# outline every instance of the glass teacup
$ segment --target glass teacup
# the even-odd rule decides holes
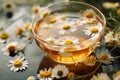
[[[66,2],[67,1],[61,1],[63,2],[53,3],[40,10],[38,14],[34,17],[32,24],[32,31],[36,40],[37,44],[40,48],[45,54],[47,56],[55,61],[60,62],[58,63],[72,64],[77,62],[81,62],[94,51],[97,46],[96,45],[98,44],[102,37],[103,36],[106,22],[104,15],[96,8],[94,6],[81,2],[74,1],[70,1]]]

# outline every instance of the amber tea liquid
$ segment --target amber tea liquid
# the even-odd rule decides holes
[[[48,16],[41,20],[39,20],[34,29],[34,31],[38,36],[41,39],[36,38],[37,45],[39,46],[41,50],[43,50],[46,55],[52,59],[58,62],[63,63],[70,64],[83,61],[84,59],[92,53],[94,49],[89,49],[91,48],[87,45],[90,43],[92,42],[90,42],[86,43],[85,40],[86,42],[89,38],[90,40],[90,36],[89,36],[85,34],[84,35],[84,30],[86,26],[93,25],[97,26],[97,25],[101,24],[102,25],[101,21],[100,21],[99,17],[96,17],[96,19],[92,24],[87,22],[85,22],[82,20],[81,19],[82,16],[78,13],[71,13],[67,12],[64,12],[60,13],[56,13],[51,16]],[[55,36],[56,41],[57,39],[63,39],[69,38],[71,37],[77,39],[79,42],[79,44],[74,44],[75,48],[77,46],[78,49],[75,49],[73,46],[69,45],[65,46],[67,45],[60,45],[58,41],[58,44],[54,44],[48,43],[45,41],[47,37],[52,36],[50,35]],[[59,27],[67,23],[68,25],[70,21],[70,24],[77,27],[74,28],[78,27],[77,28],[76,31],[68,31],[68,33],[65,29],[64,32],[65,33],[60,34],[59,31],[60,28]],[[95,40],[100,41],[101,36],[100,36]],[[63,54],[61,54],[61,50],[64,48]],[[60,18],[62,14],[63,15],[65,16],[60,19],[57,18]],[[54,16],[55,20],[51,21],[50,21]],[[73,20],[76,23],[72,23]],[[80,20],[82,21],[79,21]],[[76,26],[77,25],[79,26]]]

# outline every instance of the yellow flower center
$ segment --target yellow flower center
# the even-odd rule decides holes
[[[37,14],[39,12],[39,8],[38,7],[34,7],[33,10],[34,14]]]
[[[87,13],[86,12],[85,17],[90,18],[94,17],[93,16],[93,14],[89,12],[90,13]]]
[[[70,25],[68,24],[64,24],[62,27],[62,29],[66,30],[70,29]]]
[[[39,74],[41,78],[42,77],[50,77],[51,76],[51,72],[49,71],[44,71]]]
[[[89,64],[95,63],[93,62],[97,59],[93,56],[91,56],[86,59],[86,63],[91,63]]]
[[[23,31],[22,28],[17,28],[16,33],[16,35],[21,35]]]
[[[54,17],[53,17],[50,19],[50,23],[52,23],[56,22],[56,18]]]
[[[1,39],[7,39],[8,38],[8,34],[4,32],[4,34],[3,32],[0,36]]]
[[[28,23],[25,24],[24,27],[26,30],[29,29],[30,25],[29,21]]]
[[[90,28],[90,31],[93,33],[97,33],[98,32],[98,28],[94,27]]]
[[[115,3],[111,2],[109,2],[109,5],[114,8],[115,7]]]
[[[20,67],[22,65],[22,61],[18,59],[14,61],[13,65],[16,67]]]
[[[98,57],[102,60],[108,60],[109,58],[106,54],[102,53],[100,53]]]
[[[73,44],[73,41],[71,40],[66,40],[65,39],[64,44]]]
[[[10,45],[8,48],[9,53],[10,52],[14,52],[16,47],[14,45]]]
[[[48,43],[54,43],[54,40],[50,39],[52,40],[48,40]]]
[[[6,3],[6,8],[9,9],[13,6],[12,5],[8,3],[7,5]]]
[[[117,15],[119,15],[120,17],[120,9],[117,10]]]
[[[72,79],[74,77],[74,73],[72,72],[68,73],[68,77],[67,75],[68,79]]]

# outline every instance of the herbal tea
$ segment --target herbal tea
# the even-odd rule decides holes
[[[82,62],[86,57],[90,55],[96,47],[97,42],[99,42],[103,34],[103,23],[101,19],[96,13],[94,10],[90,9],[84,9],[86,10],[81,10],[78,12],[61,11],[61,12],[50,13],[50,11],[49,10],[43,11],[41,15],[38,16],[41,18],[36,24],[34,30],[35,34],[37,34],[38,38],[36,38],[36,41],[38,45],[44,52],[47,56],[56,61],[62,63],[67,63],[69,64],[78,62]]]

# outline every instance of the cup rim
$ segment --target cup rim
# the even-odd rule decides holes
[[[66,3],[66,4],[69,3],[75,3],[80,4],[91,7],[93,9],[97,11],[102,17],[102,23],[103,21],[102,25],[104,26],[102,30],[99,34],[99,35],[104,32],[106,24],[106,19],[102,12],[97,8],[94,6],[90,4],[84,2],[76,1],[58,1],[60,2],[55,2],[48,5],[41,10],[33,17],[32,22],[32,31],[33,35],[37,40],[41,40],[43,42],[47,44],[51,44],[42,39],[36,34],[34,30],[35,28],[34,27],[34,23],[35,19],[39,16],[40,12],[42,12],[44,10],[57,4]],[[51,45],[61,46],[65,46],[66,45],[52,44]],[[91,40],[91,38],[90,38],[85,41]],[[78,44],[71,44],[74,45],[80,45]],[[96,34],[96,36],[97,36],[97,35]]]

